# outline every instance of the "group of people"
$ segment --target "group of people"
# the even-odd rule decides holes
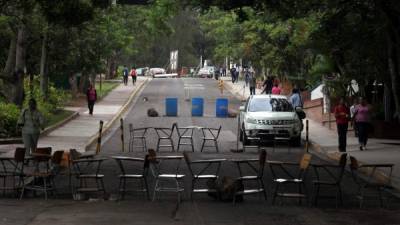
[[[371,127],[370,120],[370,108],[367,103],[365,99],[361,97],[356,101],[355,101],[351,107],[348,107],[345,101],[345,97],[341,97],[338,104],[334,107],[334,113],[336,120],[338,136],[339,147],[339,151],[344,152],[346,151],[347,141],[347,134],[349,123],[353,126],[357,137],[358,135],[359,148],[361,151],[366,150],[366,147],[368,139],[368,133]]]
[[[268,76],[267,79],[264,80],[263,87],[264,87],[262,93],[269,94],[277,94],[277,95],[281,94],[281,88],[279,86],[279,81],[273,76]]]
[[[135,85],[137,78],[137,74],[136,69],[133,65],[130,71],[129,70],[127,66],[125,64],[124,67],[122,71],[123,82],[125,86],[128,84],[128,77],[131,76],[133,85]]]

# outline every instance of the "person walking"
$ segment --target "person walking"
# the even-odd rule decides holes
[[[350,115],[350,111],[346,104],[345,105],[345,101],[344,97],[341,97],[338,104],[336,105],[334,109],[334,113],[336,120],[338,137],[339,149],[340,152],[346,152],[347,140],[347,136],[348,126]]]
[[[281,90],[278,85],[279,84],[275,83],[273,89],[272,87],[271,93],[276,95],[280,95],[281,91]]]
[[[135,67],[132,67],[130,73],[132,80],[133,85],[135,85],[137,78],[137,73]]]
[[[240,68],[238,68],[237,70],[236,68],[235,75],[235,82],[238,83],[239,79],[240,72]]]
[[[17,122],[18,126],[22,128],[22,137],[26,152],[28,155],[32,153],[36,150],[40,132],[44,127],[44,119],[42,115],[38,110],[36,100],[32,98],[28,103],[28,108],[23,110]]]
[[[97,99],[97,92],[95,88],[92,84],[90,84],[88,89],[86,93],[88,105],[89,113],[91,115],[93,115],[93,111],[94,105]]]
[[[250,76],[249,81],[250,95],[254,95],[256,94],[255,89],[256,91],[256,78],[254,74]]]
[[[233,66],[230,70],[232,82],[233,84],[235,82],[236,68],[234,67]]]
[[[273,77],[269,76],[268,76],[266,80],[264,81],[263,86],[264,88],[262,92],[263,93],[267,94],[271,94],[271,93],[273,86]]]
[[[123,78],[123,82],[125,86],[127,85],[128,81],[128,76],[129,72],[127,67],[125,64],[122,72]]]
[[[365,99],[361,97],[359,99],[359,103],[355,108],[354,118],[355,124],[357,128],[358,134],[359,148],[361,151],[366,150],[366,147],[368,139],[368,131],[370,127],[370,122],[369,124],[370,118],[370,110]]]
[[[354,131],[355,137],[358,137],[357,127],[355,126],[354,121],[355,109],[358,103],[358,102],[357,98],[354,98],[353,101],[353,103],[350,108],[351,123],[351,127],[352,126]]]
[[[303,103],[301,97],[301,96],[298,89],[297,88],[293,88],[292,93],[292,94],[289,99],[289,101],[292,105],[292,107],[296,109],[298,107],[302,108],[303,107]]]
[[[249,83],[251,78],[250,73],[248,69],[245,69],[245,86],[247,87]]]

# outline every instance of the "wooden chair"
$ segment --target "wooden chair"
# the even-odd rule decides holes
[[[267,201],[267,196],[265,186],[263,181],[263,177],[266,160],[266,156],[267,154],[265,150],[264,149],[260,151],[259,158],[257,159],[247,159],[234,160],[234,161],[237,165],[239,172],[239,176],[236,180],[242,183],[245,189],[241,190],[235,190],[235,193],[233,197],[233,201],[234,205],[237,197],[237,196],[241,195],[258,194],[262,193],[263,194],[266,201]],[[252,170],[253,174],[249,175],[243,175],[242,172],[241,165],[246,165]],[[257,188],[247,189],[244,185],[245,182],[250,182],[253,181],[257,182]],[[258,163],[258,165],[256,166],[252,165],[252,163]]]
[[[313,201],[316,207],[317,203],[319,197],[329,198],[333,196],[320,196],[320,186],[328,187],[332,187],[336,189],[334,197],[336,203],[336,207],[338,207],[338,199],[341,205],[343,205],[342,191],[341,184],[343,176],[344,176],[347,159],[347,154],[343,153],[340,157],[339,163],[335,165],[329,164],[311,164],[314,169],[316,177],[317,178],[312,181],[313,185]],[[323,173],[324,177],[321,176]]]
[[[385,190],[392,189],[391,182],[393,168],[394,164],[389,163],[377,164],[359,164],[358,160],[354,157],[350,155],[350,167],[352,176],[354,180],[358,187],[358,192],[357,197],[359,200],[359,204],[360,208],[362,208],[364,201],[366,197],[376,197],[372,195],[368,196],[366,194],[366,190],[372,189],[378,192],[378,197],[380,202],[380,206],[383,207],[383,194]],[[386,172],[385,175],[379,174],[381,172]]]
[[[299,205],[302,199],[307,199],[307,192],[305,184],[305,180],[308,169],[311,159],[311,154],[305,153],[302,157],[300,163],[283,162],[273,161],[269,161],[268,163],[270,167],[273,179],[273,182],[275,185],[272,202],[274,205],[276,197],[287,198],[295,198],[299,199]],[[281,192],[280,187],[284,185],[297,185],[297,192]],[[293,172],[290,172],[288,167],[297,167],[297,174],[293,174]],[[278,176],[276,172],[279,170],[283,172],[284,176]]]
[[[4,197],[7,191],[14,191],[15,196],[18,194],[18,190],[24,186],[24,176],[25,148],[17,147],[15,151],[13,156],[4,155],[0,157],[1,168],[0,169],[0,179],[2,179],[2,184],[3,184],[0,188],[3,192]]]
[[[119,179],[119,195],[118,200],[124,199],[126,191],[134,191],[145,192],[148,200],[150,199],[149,194],[149,190],[148,186],[147,177],[149,165],[149,158],[147,154],[143,160],[143,158],[139,158],[120,156],[114,156],[112,157],[117,163],[120,169],[120,174],[118,175]],[[141,184],[141,189],[134,189],[128,190],[126,186],[128,180],[140,180]],[[134,169],[127,169],[128,165],[130,167],[135,167],[135,173],[127,172]]]
[[[226,159],[211,159],[195,160],[191,160],[189,154],[186,152],[184,152],[183,155],[186,163],[189,169],[189,171],[192,177],[190,198],[193,199],[193,193],[211,193],[218,194],[218,190],[216,188],[212,189],[208,188],[196,188],[196,184],[202,181],[210,181],[215,183],[218,178],[219,173],[222,162]]]
[[[214,147],[216,150],[216,152],[219,152],[218,143],[218,138],[220,134],[222,126],[218,127],[220,128],[201,128],[203,137],[202,138],[201,137],[202,141],[201,153],[205,147]],[[206,145],[207,141],[208,142],[214,143],[211,145]]]
[[[29,172],[25,173],[25,177],[33,177],[33,182],[24,185],[22,189],[20,199],[22,199],[24,194],[24,190],[31,190],[35,192],[40,191],[44,193],[46,201],[49,194],[46,192],[51,191],[55,195],[57,194],[57,190],[55,182],[55,177],[59,174],[61,162],[64,151],[57,151],[51,156],[51,148],[39,148],[32,154],[35,165],[35,169],[33,172]]]

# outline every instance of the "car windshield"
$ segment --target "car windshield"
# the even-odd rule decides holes
[[[249,112],[262,112],[266,111],[273,112],[292,112],[293,108],[289,102],[285,99],[275,98],[254,98],[250,101],[249,106]]]

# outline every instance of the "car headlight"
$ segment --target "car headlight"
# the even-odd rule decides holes
[[[257,124],[257,120],[253,118],[249,117],[247,117],[246,120],[247,123]]]

